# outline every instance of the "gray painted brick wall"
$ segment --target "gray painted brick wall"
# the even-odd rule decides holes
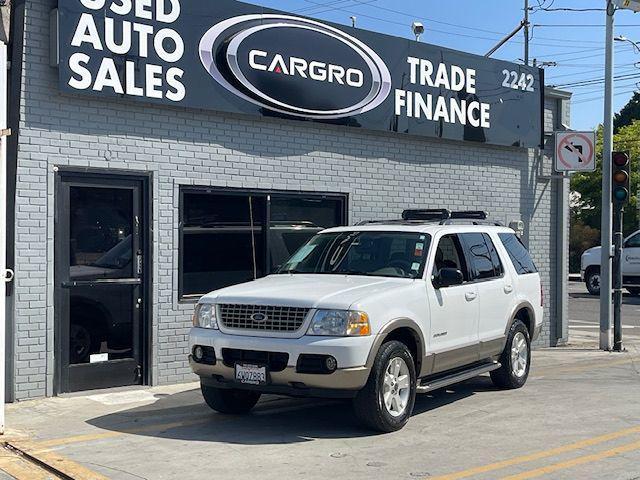
[[[406,207],[437,207],[486,209],[502,222],[523,219],[527,226],[525,237],[542,275],[548,300],[554,269],[554,184],[538,180],[538,175],[551,173],[551,162],[536,151],[439,141],[288,121],[268,120],[139,104],[60,95],[57,88],[57,70],[49,66],[49,13],[55,2],[47,0],[27,0],[20,119],[16,215],[15,348],[16,399],[52,395],[54,363],[53,275],[54,181],[58,165],[152,172],[154,230],[153,341],[153,384],[164,384],[194,379],[187,364],[187,340],[193,304],[178,302],[178,191],[181,184],[348,193],[350,222],[375,218],[395,218]],[[555,310],[552,300],[547,302],[545,324],[539,345],[550,345],[554,340],[550,334]],[[556,106],[549,101],[544,115],[548,124],[552,124]]]

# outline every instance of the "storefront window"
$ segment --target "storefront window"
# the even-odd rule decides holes
[[[312,236],[326,228],[345,224],[345,197],[311,194],[289,194],[258,192],[221,192],[184,188],[181,197],[182,218],[181,222],[180,267],[180,294],[182,298],[197,297],[210,291],[258,278],[270,273],[283,263],[303,244]]]

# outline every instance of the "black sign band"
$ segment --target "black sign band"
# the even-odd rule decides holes
[[[158,0],[143,2],[128,0],[59,0],[60,88],[67,93],[85,93],[203,109],[314,121],[424,136],[534,148],[542,143],[542,70],[384,35],[321,22],[230,0],[203,2],[199,0]]]

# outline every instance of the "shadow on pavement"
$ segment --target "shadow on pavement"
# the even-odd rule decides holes
[[[265,397],[250,414],[241,416],[230,416],[218,414],[210,410],[201,399],[199,388],[170,395],[163,395],[153,404],[120,411],[88,420],[89,424],[105,430],[152,437],[188,441],[202,441],[249,445],[280,444],[307,442],[316,439],[342,439],[377,435],[376,433],[365,429],[358,424],[352,410],[351,402],[342,400],[306,399],[292,399],[284,397]],[[488,377],[479,377],[447,389],[417,396],[413,416],[420,415],[473,395],[477,392],[496,390]]]

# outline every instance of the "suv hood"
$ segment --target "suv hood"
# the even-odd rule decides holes
[[[302,274],[281,274],[270,276],[250,282],[226,288],[212,292],[202,297],[201,303],[228,303],[289,306],[309,308],[347,309],[353,304],[369,296],[375,296],[387,291],[413,285],[414,279],[334,275]]]

